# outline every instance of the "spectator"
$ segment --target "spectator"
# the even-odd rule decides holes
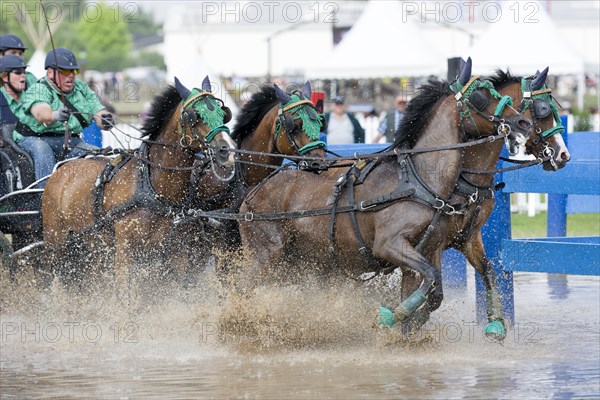
[[[365,131],[355,117],[346,111],[344,103],[344,98],[341,96],[336,96],[333,100],[332,111],[324,115],[327,122],[327,144],[339,144],[364,143],[365,137]]]
[[[382,117],[378,130],[378,134],[372,142],[377,143],[384,137],[386,138],[386,142],[393,142],[394,136],[400,125],[400,123],[404,115],[408,101],[411,99],[404,96],[400,95],[395,98],[395,108],[388,111],[384,117]]]

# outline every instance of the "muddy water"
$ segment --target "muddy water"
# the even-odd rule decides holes
[[[600,398],[600,280],[588,277],[552,277],[542,274],[515,274],[517,323],[511,328],[503,346],[485,341],[475,317],[473,278],[464,289],[446,290],[444,303],[418,335],[406,340],[394,330],[380,329],[374,324],[378,299],[386,296],[347,283],[309,284],[258,290],[252,297],[223,296],[222,288],[211,279],[196,289],[152,289],[131,309],[125,310],[104,290],[80,296],[69,293],[56,284],[46,291],[33,290],[24,280],[15,286],[3,278],[1,295],[0,392],[1,399],[53,398],[57,399],[94,398],[102,399],[281,398],[319,399],[336,398],[378,399],[413,398]]]

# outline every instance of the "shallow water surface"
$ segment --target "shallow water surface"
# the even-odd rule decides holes
[[[165,295],[132,310],[123,310],[110,296],[100,293],[76,297],[57,287],[41,292],[22,286],[2,285],[0,361],[0,395],[1,399],[50,398],[62,399],[89,398],[107,399],[274,398],[324,399],[331,398],[379,399],[406,398],[600,398],[600,282],[597,277],[551,276],[543,274],[515,274],[516,322],[502,345],[487,342],[481,332],[483,326],[475,322],[473,278],[465,288],[446,290],[444,303],[422,330],[408,340],[394,330],[382,329],[374,325],[377,303],[372,294],[349,284],[326,287],[314,285],[262,289],[251,298],[222,297],[211,286]]]

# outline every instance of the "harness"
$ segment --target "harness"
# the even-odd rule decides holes
[[[185,202],[174,202],[166,200],[158,196],[151,183],[149,167],[151,165],[164,169],[178,170],[182,171],[187,170],[192,171],[195,167],[188,168],[164,167],[156,165],[149,160],[149,144],[157,144],[165,146],[175,146],[179,145],[185,149],[190,149],[190,143],[187,142],[185,127],[186,123],[190,129],[193,140],[198,140],[207,145],[220,131],[229,131],[223,122],[224,111],[216,108],[210,101],[212,99],[217,100],[210,92],[200,92],[195,88],[183,103],[179,122],[181,134],[178,144],[164,143],[147,140],[143,141],[136,154],[122,153],[108,163],[96,180],[94,188],[93,209],[94,224],[91,229],[99,229],[108,225],[115,219],[124,215],[136,208],[141,207],[163,216],[185,216],[185,210],[190,209],[192,202],[192,191],[188,190]],[[134,157],[137,161],[135,168],[137,172],[136,186],[132,197],[126,202],[106,212],[104,208],[104,199],[105,187],[123,166],[127,165]],[[196,125],[200,119],[211,129],[204,139],[197,130]],[[205,101],[201,106],[194,107],[199,101]],[[210,163],[206,163],[202,168],[203,172]]]
[[[556,134],[562,134],[565,130],[558,114],[558,110],[551,95],[552,91],[544,85],[541,89],[531,91],[532,78],[522,78],[521,85],[523,95],[518,112],[522,113],[529,108],[532,115],[533,124],[536,135],[534,139],[534,146],[542,142],[542,156],[548,158],[553,167],[557,167],[554,158],[554,150],[549,145],[546,139]],[[557,125],[544,131],[542,131],[538,121],[548,116],[551,112]]]
[[[126,153],[122,153],[107,164],[95,182],[93,205],[94,226],[98,228],[126,214],[134,208],[141,207],[163,216],[175,215],[182,213],[184,209],[189,208],[188,201],[181,203],[168,201],[157,196],[156,192],[152,186],[149,173],[149,164],[143,161],[138,161],[136,168],[137,173],[136,186],[132,197],[125,203],[112,209],[106,213],[104,209],[104,193],[106,184],[112,180],[119,170],[133,159],[133,155]],[[149,147],[144,141],[139,150],[141,160],[147,159],[148,155]]]

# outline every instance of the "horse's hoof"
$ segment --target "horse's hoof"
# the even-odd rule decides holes
[[[504,324],[500,321],[491,321],[485,326],[484,333],[486,337],[493,340],[497,342],[502,342],[506,336],[506,332],[504,326]]]
[[[395,322],[394,319],[394,313],[389,309],[382,306],[380,306],[379,311],[379,321],[381,326],[384,326],[389,327],[393,326]]]

